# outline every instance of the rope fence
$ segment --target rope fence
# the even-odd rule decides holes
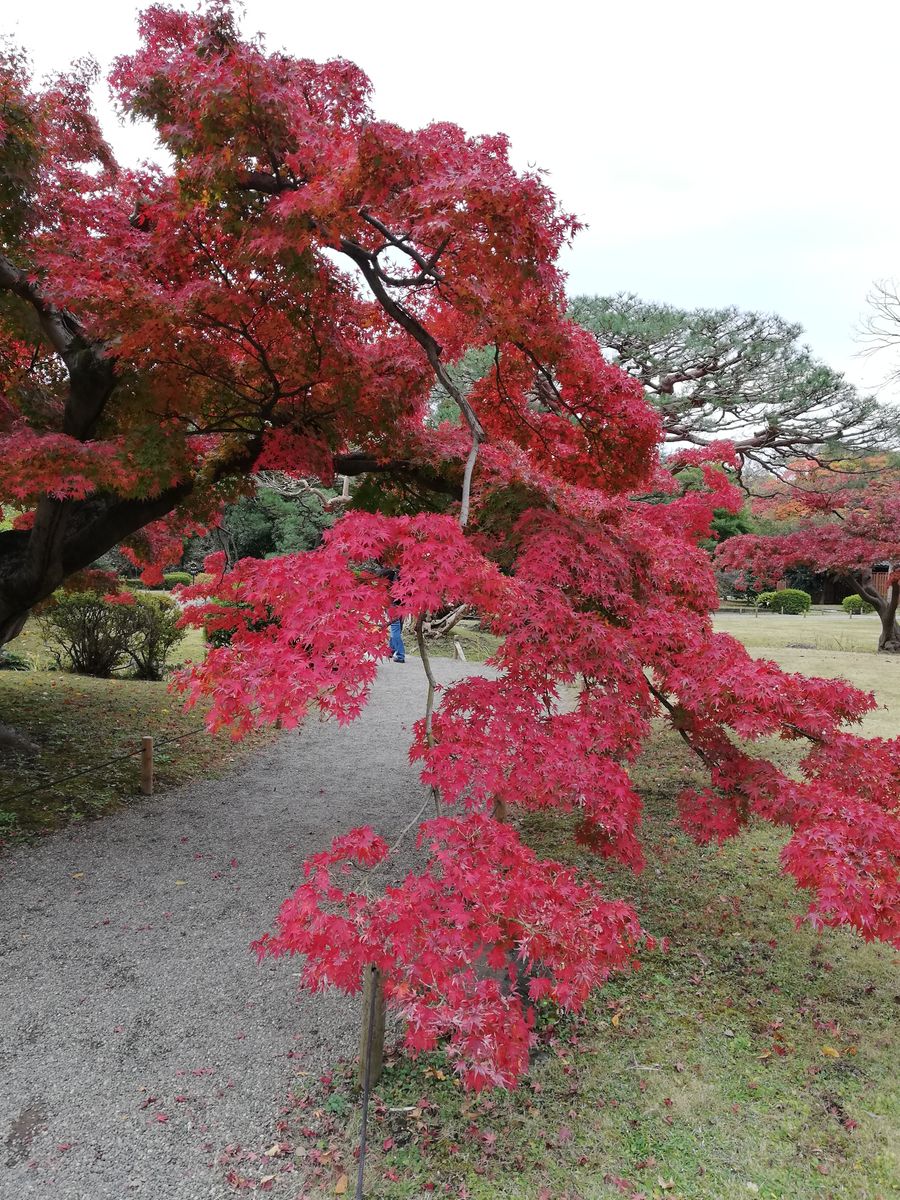
[[[16,801],[41,792],[53,790],[63,784],[121,762],[137,757],[142,759],[141,788],[142,794],[152,794],[153,778],[153,758],[154,748],[172,744],[195,736],[206,731],[205,726],[200,726],[185,733],[158,739],[146,736],[141,739],[141,746],[134,750],[91,765],[53,780],[44,782],[9,796],[0,794],[4,803]]]

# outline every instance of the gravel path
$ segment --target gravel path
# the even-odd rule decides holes
[[[384,664],[364,716],[348,728],[314,721],[247,761],[226,779],[204,781],[141,803],[99,822],[59,833],[0,862],[0,1197],[18,1200],[52,1196],[55,1200],[198,1200],[232,1195],[218,1161],[228,1146],[267,1146],[297,1067],[317,1072],[340,1055],[353,1055],[358,1034],[357,1005],[337,995],[298,997],[289,961],[258,966],[247,944],[269,926],[279,905],[298,881],[301,860],[353,825],[372,823],[390,842],[416,813],[425,795],[406,757],[410,726],[424,708],[424,683],[417,659],[404,665]],[[437,679],[447,682],[468,668],[437,659]],[[394,869],[402,877],[409,838]]]

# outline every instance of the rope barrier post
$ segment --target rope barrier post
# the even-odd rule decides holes
[[[143,795],[153,795],[154,775],[153,740],[152,736],[143,736],[141,744],[141,767],[140,790]]]
[[[370,1088],[377,1083],[382,1073],[385,1025],[384,991],[382,974],[373,964],[365,968],[363,981],[362,1022],[360,1049],[360,1085],[364,1087],[367,1081]]]
[[[364,1179],[367,1145],[367,1127],[370,1090],[381,1075],[383,1063],[383,1049],[385,1025],[383,978],[381,973],[373,963],[364,968],[362,1007],[362,1023],[360,1057],[360,1083],[362,1090],[360,1137],[355,1200],[364,1200]]]

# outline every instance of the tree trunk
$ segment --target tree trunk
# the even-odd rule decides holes
[[[881,621],[882,628],[878,643],[878,652],[900,654],[900,626],[897,621],[898,607],[900,603],[900,581],[895,581],[889,585],[887,596],[883,596],[875,586],[872,571],[857,574],[854,578],[860,596],[875,609]]]
[[[896,619],[898,604],[900,597],[900,584],[894,583],[891,588],[891,594],[888,602],[879,613],[882,624],[882,630],[879,640],[878,648],[880,652],[900,654],[900,627]]]
[[[121,499],[112,495],[98,495],[82,501],[41,499],[37,505],[34,524],[30,530],[12,530],[0,532],[0,646],[15,638],[21,631],[33,606],[50,595],[70,575],[88,566],[104,553],[144,526],[166,515],[191,492],[193,484],[189,481],[170,488],[154,497],[139,500]]]
[[[69,575],[88,566],[100,556],[148,524],[167,515],[191,494],[195,480],[188,479],[154,496],[138,499],[124,499],[111,494],[95,494],[83,500],[56,500],[46,496],[37,505],[34,526],[29,530],[0,530],[0,647],[19,635],[32,607],[57,589]],[[460,489],[457,480],[445,480],[433,472],[401,460],[384,463],[359,453],[334,457],[335,470],[348,477],[371,471],[394,474],[425,489],[459,497]],[[250,471],[259,451],[259,437],[254,435],[230,457],[216,461],[215,479]],[[462,617],[465,608],[457,610]]]

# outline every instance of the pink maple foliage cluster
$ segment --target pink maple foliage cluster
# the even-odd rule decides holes
[[[243,733],[262,724],[298,724],[313,706],[341,722],[359,715],[386,652],[385,615],[413,618],[465,603],[501,640],[490,674],[443,688],[432,722],[417,725],[410,753],[447,812],[419,831],[427,865],[376,899],[347,887],[343,867],[375,866],[387,848],[371,831],[356,831],[313,860],[260,952],[305,954],[305,981],[356,990],[365,964],[381,965],[414,1049],[446,1037],[458,1070],[472,1086],[512,1085],[526,1067],[532,1036],[527,1003],[508,978],[509,963],[524,973],[526,994],[576,1009],[611,972],[628,966],[643,941],[637,914],[559,864],[539,859],[514,830],[517,810],[546,808],[573,814],[580,844],[639,871],[642,865],[641,804],[630,770],[660,717],[679,732],[709,779],[677,798],[682,823],[699,841],[724,840],[758,816],[790,831],[782,864],[810,894],[810,918],[898,944],[898,742],[872,743],[846,731],[874,702],[845,684],[784,673],[711,628],[717,588],[703,548],[715,510],[742,503],[726,472],[735,452],[727,443],[660,460],[660,420],[635,381],[604,360],[595,339],[569,320],[559,256],[577,230],[540,173],[514,170],[504,136],[473,137],[448,122],[410,131],[375,117],[369,81],[353,63],[299,59],[242,36],[231,4],[215,0],[192,12],[156,3],[141,16],[141,47],[116,63],[111,82],[125,114],[152,123],[169,162],[127,170],[116,163],[90,110],[89,69],[35,90],[15,56],[0,68],[0,239],[0,423],[0,497],[24,510],[13,531],[0,532],[0,632],[19,629],[29,606],[121,541],[153,577],[263,469],[319,478],[364,473],[379,481],[383,512],[348,512],[314,552],[208,566],[209,578],[182,592],[187,616],[223,641],[180,680],[188,701],[208,700],[210,725]],[[472,348],[489,351],[489,366],[471,388],[461,389],[448,368]],[[786,773],[764,750],[770,736],[805,744],[799,777]],[[463,423],[430,427],[435,382],[460,406]],[[391,583],[373,565],[397,569]]]
[[[472,881],[480,891],[498,882],[495,870],[515,833],[489,816],[499,802],[511,809],[551,807],[578,814],[577,840],[599,854],[641,869],[640,802],[628,771],[661,713],[678,729],[710,774],[707,789],[686,789],[676,802],[683,826],[702,843],[734,836],[756,815],[791,829],[782,864],[812,896],[809,918],[818,923],[852,925],[866,937],[899,943],[896,798],[900,790],[900,748],[896,742],[875,743],[842,730],[871,708],[874,700],[841,681],[806,678],[753,658],[733,639],[710,628],[714,587],[709,560],[696,544],[698,497],[704,497],[707,528],[723,489],[687,492],[662,504],[575,487],[533,470],[527,475],[533,499],[545,486],[555,503],[525,510],[503,542],[517,546],[514,570],[504,573],[491,561],[492,537],[477,525],[465,534],[451,516],[387,517],[350,513],[330,532],[321,550],[261,564],[244,561],[217,586],[194,589],[230,599],[231,646],[191,673],[188,688],[212,700],[212,722],[263,723],[279,711],[286,720],[313,702],[340,718],[356,716],[383,656],[385,611],[414,615],[466,600],[504,641],[494,658],[495,676],[467,678],[444,690],[434,721],[432,745],[420,721],[411,754],[423,764],[422,777],[456,813],[454,829],[470,829],[485,851]],[[458,943],[436,942],[446,975],[438,992],[407,976],[402,1005],[413,1047],[421,1023],[432,1029],[438,994],[462,1012],[463,978],[474,986],[473,945],[458,926]],[[319,899],[308,883],[279,915],[280,934],[266,951],[302,950],[321,913]],[[361,961],[383,963],[390,981],[403,975],[377,921],[367,926],[369,940],[346,959],[342,986],[356,988]],[[598,948],[610,970],[630,961],[615,942],[593,947],[572,937],[566,961],[594,980]],[[799,781],[753,747],[771,735],[808,744]],[[506,1048],[495,1047],[497,1075],[463,1055],[456,1041],[461,1069],[471,1081],[512,1080]],[[489,979],[476,986],[505,1016],[498,1026],[520,1045],[507,1010],[519,1002]],[[410,876],[398,893],[418,904],[432,876]],[[401,573],[392,586],[361,564],[387,558]],[[495,485],[503,450],[494,439],[484,473]],[[553,988],[553,998],[577,1008],[586,993]],[[507,480],[521,480],[519,451],[510,450]],[[323,606],[316,582],[325,570],[331,602]],[[508,950],[522,957],[525,943],[513,938]],[[322,639],[322,653],[309,655],[313,635]],[[555,878],[555,864],[533,864]],[[271,688],[280,670],[289,683]]]
[[[643,936],[636,914],[625,902],[603,900],[596,880],[580,879],[572,868],[537,858],[508,825],[479,814],[461,818],[440,818],[423,823],[418,837],[429,853],[427,868],[374,898],[348,888],[340,872],[350,860],[371,868],[388,855],[388,845],[367,826],[335,840],[330,850],[314,856],[305,866],[306,880],[280,908],[277,933],[255,943],[260,957],[299,953],[304,956],[304,982],[313,989],[331,983],[353,992],[359,985],[359,962],[370,962],[384,972],[386,997],[406,1018],[406,1044],[415,1051],[434,1049],[441,1040],[468,1088],[513,1087],[527,1067],[534,1020],[533,1000],[549,999],[566,1008],[580,1008],[592,990],[631,960]]]

